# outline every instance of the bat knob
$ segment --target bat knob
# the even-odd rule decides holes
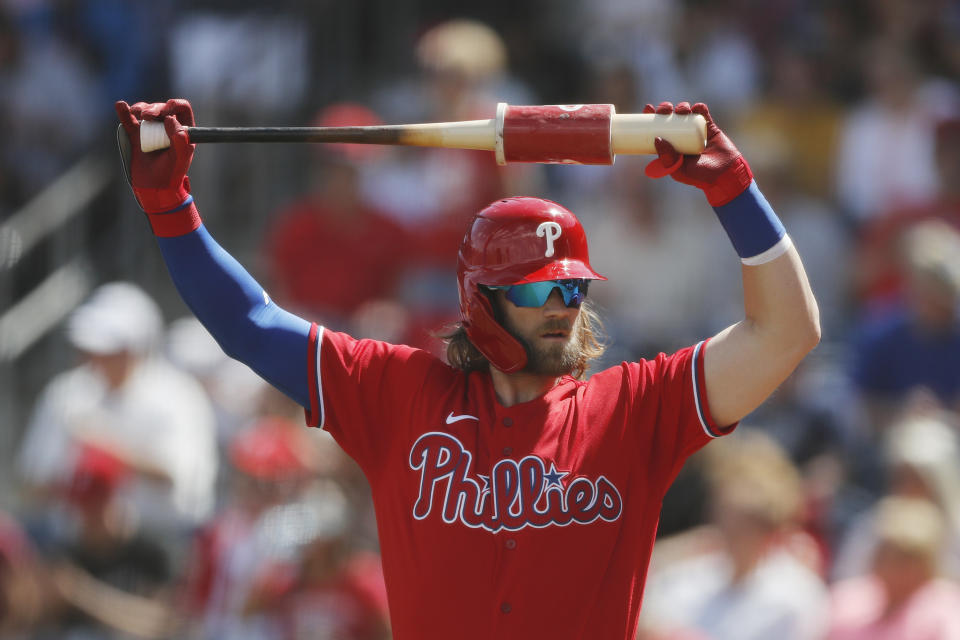
[[[162,121],[148,120],[143,120],[140,125],[140,141],[141,151],[145,153],[166,148],[171,145]]]

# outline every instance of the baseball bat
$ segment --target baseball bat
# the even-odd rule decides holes
[[[563,105],[515,106],[499,103],[496,118],[470,121],[347,127],[186,127],[190,143],[235,142],[301,142],[397,145],[494,151],[499,164],[510,162],[526,162],[611,164],[616,154],[655,154],[654,139],[658,136],[670,141],[680,153],[697,154],[703,151],[706,139],[706,123],[701,115],[617,114],[612,105]],[[162,122],[144,120],[140,128],[141,150],[147,153],[170,146]]]

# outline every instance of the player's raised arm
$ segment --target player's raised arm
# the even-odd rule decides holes
[[[265,379],[303,406],[310,406],[307,376],[310,324],[278,307],[243,267],[215,242],[203,225],[191,193],[187,172],[192,160],[195,145],[188,143],[185,127],[195,125],[192,109],[187,100],[170,100],[165,103],[117,103],[116,108],[123,131],[118,136],[125,173],[139,204],[147,216],[175,285],[183,299],[228,355],[247,364]],[[172,145],[167,149],[145,153],[140,150],[139,125],[142,120],[161,120]]]
[[[761,404],[790,374],[820,339],[819,313],[800,258],[783,226],[757,187],[748,164],[729,138],[714,123],[706,105],[681,103],[674,108],[669,102],[655,108],[648,104],[644,112],[671,113],[700,113],[707,121],[707,146],[700,155],[680,155],[667,141],[657,138],[658,157],[647,166],[647,175],[657,178],[669,175],[680,182],[701,188],[717,214],[741,259],[744,297],[744,319],[713,337],[707,344],[704,363],[706,392],[713,419],[719,424],[731,424],[741,419]]]

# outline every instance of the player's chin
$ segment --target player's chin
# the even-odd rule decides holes
[[[578,341],[572,336],[567,336],[563,338],[542,337],[536,341],[528,353],[528,360],[527,371],[543,375],[563,375],[571,373],[575,368],[580,350]]]

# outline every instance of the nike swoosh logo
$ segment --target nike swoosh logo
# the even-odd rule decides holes
[[[452,412],[446,417],[446,424],[452,424],[459,421],[470,419],[479,421],[479,418],[468,414],[456,415]]]

